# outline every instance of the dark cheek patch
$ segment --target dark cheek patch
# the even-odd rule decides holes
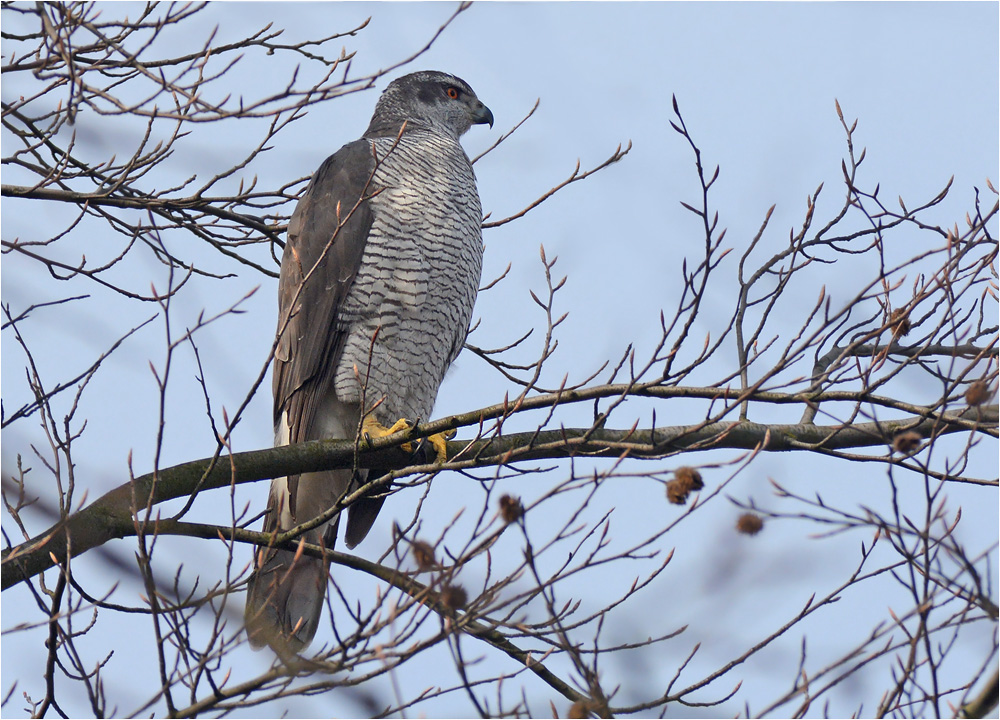
[[[437,85],[421,85],[418,89],[417,99],[422,103],[431,104],[437,100],[440,89]]]

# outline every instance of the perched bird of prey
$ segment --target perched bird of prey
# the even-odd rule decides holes
[[[378,101],[368,129],[360,139],[344,146],[319,167],[293,213],[280,269],[278,341],[273,378],[275,445],[283,445],[319,439],[382,435],[407,426],[399,420],[428,419],[447,368],[463,348],[481,276],[482,255],[481,206],[472,165],[459,139],[474,124],[493,123],[493,115],[464,80],[441,72],[425,71],[407,75],[390,83]],[[245,619],[251,646],[271,645],[278,653],[298,652],[313,639],[323,607],[329,567],[324,561],[285,550],[261,549],[249,584]],[[264,532],[283,531],[314,519],[366,481],[366,471],[336,470],[274,479],[272,483]],[[368,496],[348,507],[345,541],[352,548],[366,536],[382,505],[383,496]],[[304,534],[305,541],[333,548],[340,516]],[[436,437],[430,440],[442,458],[444,438]]]

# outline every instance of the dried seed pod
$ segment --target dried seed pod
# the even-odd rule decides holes
[[[515,522],[523,516],[524,509],[518,497],[508,494],[506,494],[501,497],[499,502],[501,515],[507,524]]]
[[[437,564],[433,547],[425,541],[417,540],[412,543],[411,550],[414,559],[420,571],[426,571],[434,568]]]
[[[923,441],[923,437],[917,432],[911,430],[900,433],[896,435],[893,441],[893,446],[896,451],[907,455],[911,455],[919,449]]]
[[[748,512],[740,515],[737,521],[736,526],[737,531],[743,534],[752,536],[757,534],[764,528],[764,519],[753,513]]]
[[[701,476],[698,470],[688,466],[682,466],[674,471],[675,478],[666,483],[666,495],[670,503],[681,505],[685,504],[688,496],[691,492],[700,490],[704,488],[704,484]]]
[[[683,483],[676,478],[666,483],[666,495],[669,502],[673,504],[685,505],[689,492]]]
[[[675,470],[675,478],[685,484],[689,491],[697,491],[704,488],[704,484],[701,475],[698,470],[689,466],[683,466]]]
[[[889,325],[893,327],[896,333],[902,336],[907,335],[911,329],[911,325],[908,311],[904,308],[899,308],[890,312],[889,321]]]
[[[441,600],[445,606],[454,611],[464,608],[468,601],[468,596],[466,591],[460,585],[446,585],[441,592]]]
[[[988,384],[982,380],[977,380],[970,384],[965,394],[965,399],[969,406],[978,406],[988,401],[991,395]]]

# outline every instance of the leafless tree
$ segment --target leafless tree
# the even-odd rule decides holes
[[[766,211],[751,242],[728,242],[714,203],[715,168],[674,101],[673,136],[689,147],[700,194],[684,203],[701,227],[673,280],[683,287],[677,306],[660,311],[661,341],[645,355],[631,348],[579,376],[553,358],[564,317],[558,261],[540,249],[544,288],[528,291],[541,312],[502,348],[466,347],[494,371],[495,404],[420,424],[407,436],[248,450],[238,447],[233,434],[266,376],[273,349],[260,348],[259,371],[236,410],[221,410],[210,379],[225,368],[203,367],[201,345],[244,314],[250,296],[240,293],[190,323],[175,319],[176,305],[194,285],[231,293],[225,279],[250,273],[271,293],[289,214],[308,177],[261,181],[254,170],[313,105],[366,89],[419,54],[369,76],[352,74],[350,52],[329,49],[365,25],[306,42],[286,43],[271,25],[233,43],[211,36],[193,52],[177,53],[176,35],[197,26],[202,5],[153,5],[126,20],[111,5],[3,4],[4,264],[32,277],[30,302],[3,302],[3,333],[21,355],[4,359],[25,372],[4,375],[4,448],[2,589],[34,603],[3,629],[5,643],[44,643],[44,665],[25,663],[4,652],[5,713],[67,716],[85,706],[95,715],[225,715],[336,689],[373,717],[417,712],[449,694],[462,712],[486,716],[568,713],[570,717],[710,713],[761,715],[823,714],[832,691],[863,676],[880,684],[858,698],[859,714],[982,717],[996,708],[997,691],[996,543],[968,548],[948,490],[963,485],[996,506],[997,371],[996,190],[975,191],[966,216],[945,227],[926,219],[953,188],[912,204],[892,197],[864,172],[857,127],[836,107],[847,143],[841,185],[812,192],[798,227],[782,238]],[[859,550],[850,566],[830,567],[826,587],[778,624],[756,627],[756,641],[721,658],[710,636],[693,638],[669,607],[650,614],[647,594],[664,580],[686,582],[670,560],[698,518],[716,507],[732,509],[732,537],[751,537],[786,522],[803,522],[819,540],[851,536]],[[238,498],[239,487],[279,475],[355,465],[375,469],[369,489],[415,500],[412,516],[376,561],[297,542],[305,526],[274,537],[254,531],[266,493],[258,483],[251,507]],[[251,664],[241,614],[252,546],[273,544],[331,558],[334,568],[329,604],[333,638],[263,670]],[[81,446],[101,446],[86,424],[101,402],[90,389],[150,322],[163,327],[164,357],[148,366],[158,386],[158,423],[150,457],[100,469],[114,488],[76,460]],[[882,504],[830,502],[778,477],[767,499],[752,499],[741,483],[770,453],[796,456],[802,472],[865,476],[886,490]],[[165,454],[177,363],[194,361],[216,452],[178,465]],[[846,629],[836,654],[816,661],[804,634],[839,601],[870,598],[889,576],[906,591],[906,606],[887,610],[878,624]],[[117,339],[89,358],[60,358],[57,344],[42,342],[47,314],[68,313],[114,329]],[[259,142],[207,180],[187,172],[180,158],[238,124],[259,133]],[[136,638],[159,671],[127,691],[112,682],[123,624],[137,619],[153,632]],[[280,87],[235,95],[225,80],[251,62],[275,62],[292,57],[298,68]],[[622,487],[658,501],[647,526],[616,533],[603,492]],[[745,670],[772,647],[793,648],[767,670],[779,692],[753,707],[741,693]],[[449,478],[473,488],[446,522],[421,515],[433,480]],[[553,194],[626,157],[628,145],[592,169],[577,169],[520,211],[483,221],[486,231],[518,220]],[[446,464],[415,464],[402,442],[454,429]],[[398,672],[444,650],[423,692],[408,694],[396,683]],[[620,688],[613,667],[660,667],[668,681]],[[225,562],[193,577],[175,547],[223,553]],[[853,285],[821,286],[819,269],[834,262],[850,268]],[[715,292],[733,295],[730,317],[706,315],[706,299]],[[840,193],[839,208],[824,218],[816,210],[821,193]],[[644,611],[641,631],[627,637],[621,621]],[[478,305],[485,310],[502,277],[486,281]],[[369,690],[377,678],[391,680],[392,696]],[[125,604],[113,595],[121,585],[138,589]],[[9,234],[13,217],[41,221]],[[329,517],[351,504],[360,491],[330,507]],[[500,153],[517,124],[486,152]],[[23,689],[42,677],[42,696]],[[150,285],[150,261],[165,280]]]

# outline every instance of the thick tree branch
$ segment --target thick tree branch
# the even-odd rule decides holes
[[[72,556],[135,533],[135,510],[202,491],[301,473],[356,466],[386,471],[408,469],[406,473],[434,471],[442,466],[429,465],[411,466],[411,456],[395,447],[410,437],[421,437],[497,415],[494,407],[481,411],[427,423],[408,435],[402,433],[372,440],[369,448],[360,448],[356,459],[354,441],[320,441],[233,454],[216,461],[198,460],[144,475],[115,489],[33,539],[4,551],[2,558],[2,590],[65,561],[71,543]],[[824,426],[805,424],[769,425],[746,422],[719,422],[641,430],[617,430],[586,428],[566,428],[448,443],[449,469],[460,469],[522,461],[573,456],[659,458],[683,449],[752,449],[762,444],[767,451],[829,450],[890,445],[895,433],[905,428],[926,437],[975,429],[996,433],[998,420],[997,405],[930,417],[918,416],[888,421]]]

